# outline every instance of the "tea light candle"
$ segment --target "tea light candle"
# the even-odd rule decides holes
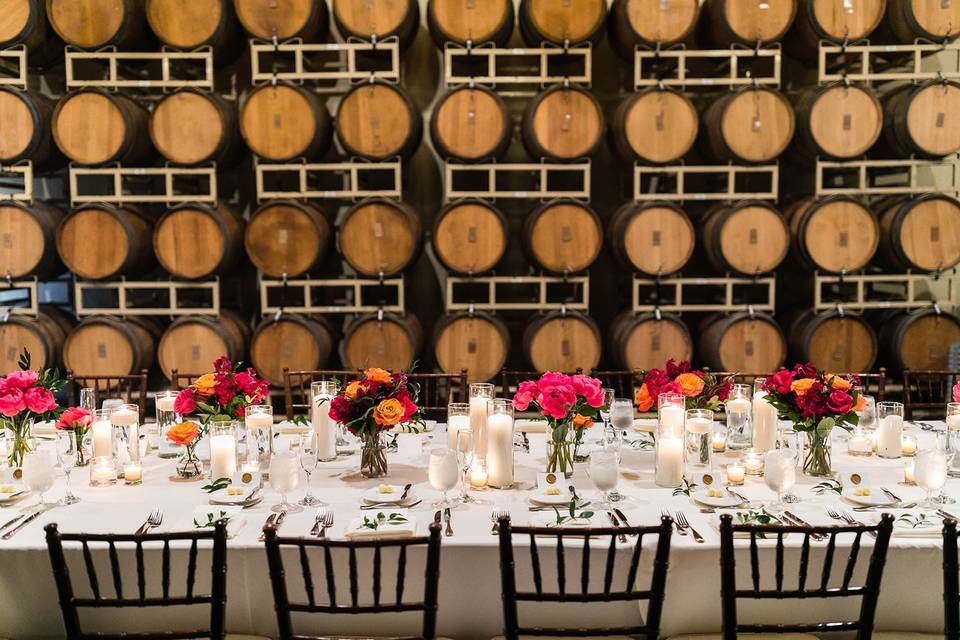
[[[712,441],[712,449],[714,452],[721,453],[726,450],[726,433],[717,431],[713,434]]]
[[[759,476],[763,475],[763,468],[764,466],[762,454],[753,450],[749,450],[744,455],[742,460],[745,473],[748,475]]]
[[[90,482],[91,486],[103,486],[115,484],[117,479],[117,470],[112,456],[99,456],[92,459],[90,467]]]
[[[742,485],[744,481],[745,473],[744,466],[738,463],[731,463],[726,468],[728,482],[732,485]]]
[[[848,440],[848,454],[856,456],[869,456],[873,453],[874,443],[869,434],[859,430],[853,432]]]
[[[487,487],[487,478],[488,476],[485,461],[483,460],[475,460],[471,467],[470,476],[470,484],[473,489],[481,489]]]
[[[916,485],[915,476],[915,460],[907,460],[904,465],[904,484],[911,485]]]
[[[112,456],[113,452],[112,437],[112,423],[108,420],[100,420],[93,423],[91,429],[93,444],[93,450],[92,454],[95,458],[99,457]]]
[[[142,468],[140,464],[136,463],[131,463],[124,466],[124,480],[126,485],[134,485],[141,484],[142,480]]]
[[[913,434],[905,433],[901,435],[901,452],[903,456],[914,456],[917,451],[917,442],[916,438]]]
[[[167,396],[160,396],[158,395],[156,399],[156,407],[157,411],[168,412],[173,412],[176,400],[176,396],[171,395]]]

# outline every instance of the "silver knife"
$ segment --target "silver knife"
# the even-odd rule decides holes
[[[17,526],[5,533],[2,537],[3,540],[8,540],[14,535],[21,529],[33,520],[43,513],[43,510],[38,510],[30,515],[20,522]]]
[[[317,516],[313,525],[310,531],[310,536],[317,536],[319,533],[322,518],[321,516]]]
[[[612,512],[608,511],[607,514],[614,528],[620,528],[619,522],[616,517]],[[626,543],[627,541],[626,536],[621,532],[618,536],[618,540],[622,543]]]
[[[891,492],[891,491],[884,487],[881,487],[881,490],[889,497],[894,500],[894,502],[898,503],[902,503],[902,500],[896,495]]]
[[[792,524],[807,527],[811,526],[810,524],[788,511],[784,511],[783,514],[784,519],[788,520],[787,524]],[[815,533],[810,536],[815,540],[821,540],[825,538],[826,534]]]
[[[20,514],[15,517],[6,523],[0,526],[0,531],[1,531],[11,526],[19,520],[25,516],[22,514]]]
[[[454,534],[451,524],[451,511],[449,507],[444,509],[445,532],[444,535],[447,536],[453,536]]]

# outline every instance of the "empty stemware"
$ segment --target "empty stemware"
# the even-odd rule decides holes
[[[64,471],[66,482],[66,491],[64,496],[58,503],[62,505],[71,505],[80,502],[80,498],[76,496],[72,493],[70,483],[71,473],[77,462],[77,437],[73,430],[59,430],[57,433],[56,446],[57,457],[60,465]]]
[[[297,504],[304,506],[317,506],[323,504],[320,500],[313,496],[310,482],[312,474],[318,466],[318,434],[314,431],[310,431],[300,436],[299,443],[299,457],[300,465],[306,476],[306,491],[305,495]]]

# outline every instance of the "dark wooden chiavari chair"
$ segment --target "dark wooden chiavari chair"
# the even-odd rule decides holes
[[[320,637],[297,634],[293,632],[292,613],[360,614],[373,615],[422,612],[422,632],[419,636],[405,637],[401,640],[433,640],[436,636],[441,538],[441,527],[439,523],[430,523],[428,536],[397,539],[349,540],[335,540],[323,538],[278,538],[272,525],[264,527],[265,543],[281,640],[306,640]],[[424,577],[424,588],[422,600],[405,600],[408,549],[426,546]],[[304,590],[307,602],[292,602],[289,598],[283,555],[283,549],[297,550]],[[360,579],[358,575],[358,550],[372,550],[372,592],[370,602],[360,598]],[[346,550],[349,567],[349,592],[345,599],[339,600],[334,572],[335,557],[338,550]],[[397,549],[395,590],[390,595],[383,593],[384,550]],[[325,593],[317,594],[310,560],[310,550],[322,551],[324,570]]]
[[[659,636],[668,567],[673,519],[663,516],[659,525],[592,529],[512,526],[509,516],[499,520],[499,543],[505,640],[518,640],[522,635],[562,637],[606,636],[629,636],[657,640]],[[518,603],[603,603],[647,600],[648,607],[644,623],[628,627],[593,628],[554,628],[524,627],[519,620]],[[516,536],[527,536],[534,591],[518,591],[513,541]],[[538,543],[538,536],[556,540],[557,583],[556,592],[544,586]],[[651,580],[647,589],[637,589],[636,579],[639,572],[644,536],[655,536],[657,541],[652,562]],[[630,553],[631,559],[623,582],[614,583],[617,566],[624,567],[624,563],[617,563],[617,537],[621,535],[636,536]],[[600,548],[606,547],[605,557],[601,557],[603,564],[603,585],[598,589],[591,590],[591,557],[593,553],[603,554],[603,550],[591,550],[590,539],[605,542]],[[566,555],[567,548],[581,549],[579,582],[568,585]],[[568,544],[571,539],[581,544]],[[621,552],[627,551],[621,543]]]
[[[903,398],[905,419],[910,420],[921,418],[943,419],[947,403],[952,401],[952,387],[960,378],[960,371],[950,370],[912,370],[906,369],[903,375]]]
[[[181,373],[176,369],[172,369],[170,375],[171,384],[173,389],[178,391],[190,386],[198,378],[204,374],[196,373]]]
[[[468,402],[468,372],[463,368],[459,374],[437,373],[408,373],[408,380],[419,387],[418,404],[423,408],[425,418],[440,420],[445,420],[447,413],[447,405],[452,402]]]
[[[142,369],[139,374],[116,376],[95,376],[77,375],[70,371],[66,371],[69,402],[78,404],[80,389],[89,387],[96,389],[96,406],[99,408],[105,398],[118,398],[129,404],[138,404],[142,421],[146,415],[147,383],[148,370]]]
[[[772,373],[759,373],[735,372],[723,371],[715,372],[704,369],[708,372],[717,377],[718,380],[722,380],[726,378],[732,378],[735,384],[747,384],[752,385],[757,378],[766,377],[773,375]]]
[[[498,396],[509,398],[515,394],[520,383],[526,380],[537,380],[544,372],[528,371],[506,370],[501,370],[496,379],[499,385],[494,388]],[[577,369],[576,371],[568,374],[569,375],[580,374],[584,373],[582,369]]]
[[[593,370],[590,375],[601,380],[604,388],[613,388],[616,398],[624,398],[633,399],[635,390],[640,384],[639,370],[621,371],[603,371]]]
[[[142,535],[84,534],[61,533],[54,522],[45,527],[47,545],[57,589],[67,637],[72,640],[133,638],[143,640],[156,640],[178,638],[242,639],[257,640],[252,636],[225,635],[227,552],[225,523],[218,523],[213,529],[175,533],[155,533]],[[190,631],[122,632],[112,634],[83,631],[80,621],[80,610],[128,608],[210,606],[209,624],[204,628]],[[78,597],[75,593],[64,551],[64,543],[80,543],[91,597]],[[171,588],[171,546],[179,542],[189,542],[185,591],[176,595]],[[148,591],[143,548],[149,543],[162,543],[160,595]],[[198,572],[198,542],[212,540],[212,553],[210,593],[195,593]],[[117,545],[134,544],[137,583],[133,588],[122,583],[121,556]],[[98,575],[91,547],[103,546],[109,557],[113,591],[112,597]]]
[[[876,372],[855,373],[847,374],[857,376],[860,380],[860,385],[863,389],[864,393],[873,397],[876,402],[881,402],[885,401],[887,371],[885,367],[879,367]]]
[[[288,420],[292,420],[298,412],[308,414],[311,408],[310,399],[310,384],[315,381],[337,380],[342,384],[359,376],[360,370],[302,370],[294,371],[284,368],[283,373],[286,416]]]

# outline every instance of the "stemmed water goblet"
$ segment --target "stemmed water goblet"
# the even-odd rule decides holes
[[[72,429],[57,430],[56,447],[57,456],[59,464],[64,471],[66,483],[66,491],[64,496],[59,502],[60,505],[70,505],[78,503],[81,499],[72,493],[70,483],[71,473],[77,462],[77,448],[79,446],[77,435]]]
[[[306,476],[306,492],[304,496],[297,504],[304,506],[317,506],[323,504],[320,500],[313,496],[310,482],[312,474],[318,466],[318,437],[315,431],[312,430],[300,436],[299,443],[299,459],[300,465]]]

